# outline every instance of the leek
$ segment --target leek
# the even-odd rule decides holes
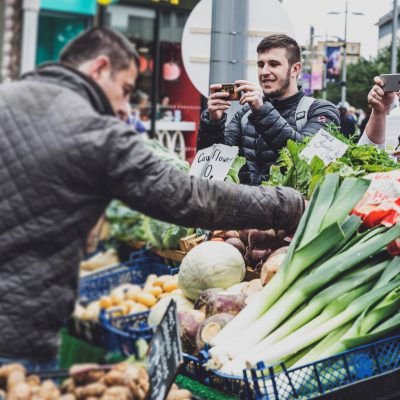
[[[224,343],[211,349],[210,354],[214,357],[219,357],[227,355],[230,359],[248,350],[259,342],[272,331],[312,294],[341,274],[382,249],[382,248],[400,235],[400,224],[393,227],[381,235],[372,238],[364,243],[358,244],[324,263],[313,270],[307,275],[300,279],[292,286],[255,322],[249,326],[242,328],[242,332]],[[275,282],[279,285],[278,277],[279,273],[269,282]],[[264,290],[271,285],[267,285]]]
[[[297,352],[323,338],[332,331],[345,324],[362,313],[364,309],[377,301],[400,285],[400,282],[393,282],[366,293],[352,302],[346,309],[331,319],[322,324],[306,334],[296,334],[296,332],[269,348],[264,354],[260,354],[259,357],[266,364],[270,365],[281,359]]]
[[[322,309],[323,309],[332,302],[338,299],[338,297],[346,293],[352,289],[377,278],[389,263],[385,261],[381,263],[368,268],[364,267],[357,271],[349,273],[343,278],[332,284],[312,298],[308,304],[295,315],[289,319],[259,344],[264,343],[264,346],[268,346],[283,338],[302,326],[320,313]]]
[[[304,366],[322,358],[321,356],[327,348],[331,347],[334,344],[351,328],[353,321],[351,321],[344,325],[339,327],[330,333],[316,345],[311,348],[312,349],[300,358],[293,364],[293,368],[300,367]]]
[[[211,340],[211,346],[221,345],[233,338],[259,318],[284,292],[295,279],[305,270],[344,239],[345,235],[340,227],[350,211],[368,188],[369,181],[352,178],[346,178],[337,191],[335,186],[324,185],[321,191],[322,184],[318,184],[314,192],[297,229],[286,256],[278,272],[263,289],[258,295],[256,299],[247,306]],[[342,218],[338,218],[324,228],[319,230],[318,235],[307,242],[302,238],[305,233],[307,239],[312,237],[316,231],[308,226],[309,221],[325,221],[325,215],[332,215],[326,205],[332,203],[334,197],[333,205]],[[336,180],[335,176],[324,180],[328,179]],[[216,353],[218,349],[210,351]]]

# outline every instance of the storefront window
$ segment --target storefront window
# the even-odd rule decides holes
[[[181,43],[184,26],[190,10],[162,5],[142,7],[138,5],[139,1],[135,1],[135,4],[113,5],[109,7],[107,20],[110,27],[118,30],[126,35],[131,41],[135,43],[140,55],[140,72],[136,87],[136,91],[131,99],[134,121],[138,118],[146,130],[168,148],[175,151],[183,158],[191,159],[195,151],[197,124],[199,120],[201,95],[193,86],[184,68],[181,51]]]
[[[62,48],[63,48],[65,44],[75,37],[86,28],[88,24],[88,20],[85,16],[75,15],[68,16],[68,15],[53,13],[41,13],[39,18],[38,42],[36,63],[40,64],[47,61],[56,61]]]

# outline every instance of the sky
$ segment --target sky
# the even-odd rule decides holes
[[[295,32],[295,37],[301,46],[309,44],[310,30],[310,26],[313,25],[315,30],[315,43],[325,40],[326,35],[334,35],[344,37],[345,8],[346,0],[282,0],[282,4],[292,22]],[[347,42],[361,42],[361,55],[367,59],[376,56],[378,45],[378,27],[375,25],[381,16],[392,10],[393,5],[393,1],[389,0],[348,0]],[[350,12],[361,12],[366,15],[361,16],[351,15]],[[327,15],[331,11],[343,12],[338,15]],[[316,36],[321,34],[321,38]]]

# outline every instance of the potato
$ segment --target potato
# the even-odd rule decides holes
[[[149,287],[145,289],[144,290],[144,291],[149,293],[156,297],[157,299],[163,292],[163,291],[162,287],[158,286],[151,286],[153,287]]]
[[[153,282],[153,286],[159,286],[163,288],[166,283],[173,279],[172,275],[163,275],[159,277]]]
[[[60,397],[60,400],[76,400],[76,396],[74,394],[70,393],[66,394],[65,394]]]
[[[170,390],[166,399],[167,400],[188,400],[192,399],[192,395],[191,394],[188,390],[184,389],[179,389],[175,390]]]
[[[121,372],[116,370],[111,370],[105,375],[104,379],[104,383],[108,386],[123,386],[125,383],[125,377],[124,373]]]
[[[40,377],[37,375],[29,375],[26,380],[29,385],[32,386],[40,386],[41,382]]]
[[[76,394],[78,398],[85,398],[91,396],[95,397],[99,397],[103,395],[107,389],[106,385],[96,382],[98,383],[91,383],[83,387],[79,387],[75,389],[75,394]]]
[[[7,390],[10,391],[15,387],[20,384],[22,383],[26,383],[26,379],[25,370],[19,369],[13,369],[9,374],[7,380]]]
[[[136,301],[136,294],[142,291],[142,288],[138,285],[132,285],[125,293],[125,299],[128,300]]]
[[[131,394],[129,389],[125,386],[112,386],[114,387],[107,388],[103,395],[102,394],[101,400],[136,400]]]
[[[178,284],[177,280],[173,279],[171,279],[165,283],[163,287],[163,291],[168,293],[178,289]]]
[[[26,374],[26,370],[25,369],[21,364],[13,363],[12,364],[8,364],[1,367],[0,368],[0,378],[7,378],[12,371],[19,370]]]
[[[48,380],[43,381],[36,395],[38,399],[43,400],[54,400],[59,398],[60,396],[60,390],[52,380],[46,379]]]
[[[152,307],[156,302],[157,301],[155,297],[150,293],[144,291],[142,292],[137,294],[137,296],[136,301],[139,303],[144,305],[148,307]]]
[[[75,384],[73,378],[72,379],[71,377],[65,380],[64,380],[60,386],[60,389],[62,393],[69,393],[73,392],[75,388]]]
[[[144,289],[145,288],[149,287],[154,286],[154,283],[157,279],[158,278],[157,275],[153,274],[152,274],[148,275],[148,276],[144,285]]]
[[[25,382],[20,382],[8,390],[7,400],[30,400],[31,396],[31,388],[29,384]]]

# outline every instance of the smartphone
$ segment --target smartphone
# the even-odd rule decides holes
[[[385,91],[392,92],[396,92],[400,90],[400,74],[381,74],[380,77],[383,80],[384,84],[383,90]]]
[[[236,88],[240,86],[238,84],[228,83],[222,83],[222,88],[218,89],[210,89],[210,94],[218,92],[225,92],[229,93],[229,98],[223,98],[230,101],[239,101],[242,96],[242,92],[236,92],[235,89]]]

